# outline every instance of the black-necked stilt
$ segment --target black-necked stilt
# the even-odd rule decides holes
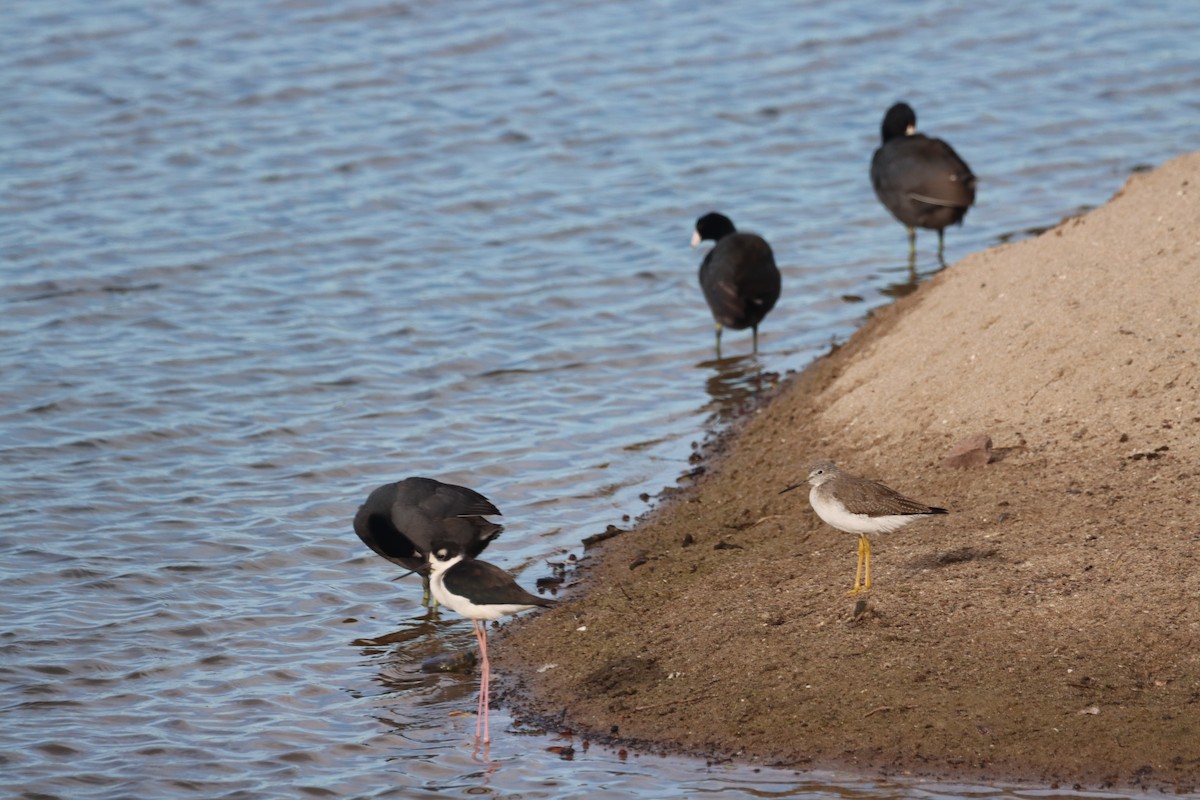
[[[481,678],[476,735],[478,740],[482,728],[484,742],[489,741],[488,716],[490,681],[490,665],[487,652],[486,622],[527,609],[553,606],[555,601],[532,594],[520,587],[511,575],[495,565],[468,557],[459,543],[452,541],[434,541],[429,554],[430,584],[434,598],[442,605],[472,620],[481,656]]]
[[[848,593],[852,596],[871,588],[870,569],[870,544],[867,534],[892,532],[915,520],[925,516],[948,513],[945,508],[933,507],[917,502],[878,482],[844,473],[830,461],[816,462],[811,466],[806,482],[812,485],[809,497],[811,506],[822,520],[839,530],[859,534],[858,564],[854,586]],[[782,490],[781,494],[805,484],[799,483]]]
[[[906,103],[897,103],[888,110],[881,126],[882,144],[874,153],[870,171],[873,187],[881,203],[909,230],[910,260],[915,259],[916,227],[936,230],[939,238],[938,259],[944,263],[944,228],[961,222],[975,198],[976,179],[967,164],[946,141],[916,133],[916,114]]]
[[[710,212],[697,220],[691,243],[694,249],[703,241],[714,241],[715,245],[705,256],[699,270],[700,284],[716,324],[716,349],[719,358],[722,327],[738,330],[752,327],[754,352],[757,353],[757,327],[778,300],[781,290],[781,277],[769,244],[758,234],[737,232],[731,220],[720,213]]]
[[[386,559],[424,576],[425,602],[429,601],[428,554],[434,540],[456,542],[470,558],[478,555],[504,528],[484,518],[489,515],[500,515],[500,511],[483,495],[468,488],[422,477],[411,477],[376,488],[358,510],[354,520],[354,531],[374,552]]]

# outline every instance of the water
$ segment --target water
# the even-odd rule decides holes
[[[776,374],[800,368],[879,304],[910,289],[904,230],[877,205],[865,174],[884,108],[902,96],[916,107],[922,128],[949,139],[980,175],[979,205],[946,237],[951,260],[1104,201],[1132,171],[1193,148],[1200,100],[1199,14],[1182,0],[1145,8],[1113,2],[1022,9],[965,2],[794,4],[424,2],[12,2],[0,22],[0,179],[2,185],[0,324],[0,577],[1,785],[18,797],[408,797],[478,794],[517,797],[1020,797],[1012,787],[943,787],[725,766],[591,748],[519,727],[497,710],[489,764],[471,758],[475,677],[420,672],[425,657],[471,647],[469,623],[424,614],[416,585],[362,547],[349,528],[354,509],[374,485],[417,473],[475,486],[504,510],[508,529],[487,555],[531,583],[588,536],[647,509],[643,500],[685,472],[691,445]],[[759,358],[748,357],[749,333],[729,333],[719,361],[687,244],[694,218],[715,207],[771,240],[784,274],[784,297],[764,325]],[[933,271],[935,236],[923,233],[917,270]]]

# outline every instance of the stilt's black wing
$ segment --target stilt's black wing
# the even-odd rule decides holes
[[[477,605],[503,605],[507,604],[550,607],[554,601],[531,594],[517,584],[515,579],[509,573],[490,563],[466,558],[446,571],[443,584],[450,593],[468,598]]]

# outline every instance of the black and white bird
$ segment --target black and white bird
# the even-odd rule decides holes
[[[536,607],[551,607],[555,601],[529,593],[518,585],[513,576],[493,564],[468,557],[462,546],[455,541],[435,541],[429,554],[430,584],[434,598],[442,605],[472,620],[481,656],[481,683],[477,714],[476,739],[482,734],[484,743],[489,742],[488,717],[490,685],[490,663],[488,658],[486,622]]]
[[[858,534],[859,542],[857,571],[854,585],[848,594],[852,596],[871,588],[870,567],[871,550],[868,534],[892,532],[923,517],[948,513],[946,509],[922,504],[881,483],[845,473],[831,462],[821,461],[811,465],[806,482],[811,485],[809,498],[812,508],[822,520],[838,530]],[[804,486],[803,482],[785,488],[780,494]]]
[[[372,491],[355,516],[353,527],[360,539],[377,554],[392,562],[423,575],[425,580],[425,603],[429,602],[428,557],[433,541],[455,542],[469,558],[477,556],[501,533],[503,527],[484,518],[501,513],[490,500],[472,489],[423,477],[410,477],[400,481],[383,485]]]
[[[960,223],[975,200],[976,178],[967,164],[947,142],[916,133],[916,114],[910,106],[902,102],[894,105],[887,112],[881,125],[882,145],[874,152],[870,172],[875,193],[882,204],[909,230],[910,260],[915,259],[916,227],[936,230],[938,234],[938,259],[944,261],[944,228]]]
[[[757,327],[776,304],[781,292],[781,278],[771,247],[760,235],[747,232],[738,232],[729,218],[714,211],[698,218],[691,241],[692,248],[698,247],[702,241],[714,241],[715,245],[704,257],[699,270],[699,280],[706,300],[716,324],[716,350],[719,358],[721,335],[724,327],[739,330],[749,327],[753,332],[753,349],[757,353]]]

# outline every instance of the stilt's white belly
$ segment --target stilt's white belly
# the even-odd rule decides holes
[[[527,604],[481,605],[477,605],[466,598],[452,594],[447,590],[444,584],[444,573],[439,572],[432,575],[430,581],[430,588],[433,595],[439,604],[461,615],[471,619],[490,620],[496,620],[508,615],[535,607]]]

